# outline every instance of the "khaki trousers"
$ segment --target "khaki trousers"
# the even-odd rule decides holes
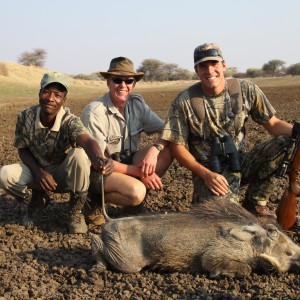
[[[50,173],[58,184],[56,190],[52,192],[60,193],[71,192],[80,192],[87,191],[89,186],[89,180],[91,163],[83,148],[73,148],[67,155],[63,162],[59,165],[53,165],[42,168]],[[29,168],[23,163],[14,164],[3,166],[0,170],[0,187],[6,192],[16,197],[27,198],[31,196],[31,189],[35,189],[39,190],[40,188],[39,184],[35,181],[33,174]]]

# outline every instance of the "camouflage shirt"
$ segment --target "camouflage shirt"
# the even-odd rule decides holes
[[[40,120],[40,105],[35,105],[24,110],[18,115],[15,133],[14,146],[18,148],[28,148],[41,166],[43,167],[51,165],[59,164],[63,161],[71,147],[75,147],[77,137],[82,134],[87,132],[80,119],[71,113],[68,108],[61,107],[56,117],[55,122],[52,128],[48,128],[43,126]]]
[[[171,142],[188,146],[191,153],[200,163],[207,165],[214,136],[221,136],[230,135],[240,153],[246,152],[245,133],[245,124],[249,116],[258,124],[266,124],[275,114],[275,110],[261,90],[254,84],[249,81],[244,80],[240,80],[243,103],[243,108],[241,113],[237,117],[233,112],[231,105],[231,100],[226,83],[224,91],[220,94],[214,97],[208,97],[203,94],[198,97],[203,98],[205,111],[205,118],[202,123],[195,114],[191,104],[188,89],[179,94],[170,107],[162,137],[164,139]]]

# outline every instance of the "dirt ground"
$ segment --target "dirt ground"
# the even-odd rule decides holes
[[[25,206],[19,204],[0,189],[0,299],[142,299],[300,299],[300,274],[262,274],[255,273],[245,278],[233,279],[229,278],[211,279],[205,274],[176,272],[172,273],[164,273],[145,270],[137,274],[124,274],[108,270],[101,274],[88,272],[94,263],[90,247],[92,233],[98,233],[101,229],[92,227],[87,235],[71,235],[67,233],[68,195],[53,195],[54,199],[44,212],[38,226],[30,230],[19,224],[26,210]],[[158,192],[150,192],[147,200],[153,211],[184,211],[190,209],[192,189],[191,174],[175,162],[170,168],[163,178],[164,188]],[[0,166],[18,161],[17,152],[12,146],[17,113],[29,104],[21,103],[0,106]],[[299,119],[300,86],[273,87],[267,86],[262,88],[278,112],[277,116],[291,122]],[[180,90],[175,88],[164,91],[146,90],[141,92],[149,106],[164,119],[170,103]],[[250,147],[256,142],[268,137],[260,127],[248,121],[248,143]],[[283,178],[274,189],[269,205],[271,209],[275,208],[287,183]],[[73,99],[68,100],[67,105],[73,113],[78,115],[90,99]],[[143,137],[143,144],[150,143],[154,137]],[[296,233],[293,237],[295,242],[300,243],[300,235]]]

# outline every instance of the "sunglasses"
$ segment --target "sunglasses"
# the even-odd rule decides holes
[[[217,56],[222,57],[222,54],[216,49],[210,49],[206,50],[203,50],[196,53],[195,52],[194,59],[195,62],[205,57],[213,56]]]
[[[116,84],[120,84],[124,81],[126,85],[128,85],[132,84],[135,80],[133,79],[129,79],[115,78],[111,78],[112,81]]]

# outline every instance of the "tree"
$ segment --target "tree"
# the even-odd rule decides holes
[[[137,71],[140,72],[144,72],[145,74],[143,78],[145,81],[149,81],[160,80],[158,79],[162,77],[162,70],[163,62],[160,61],[156,59],[146,59],[142,61],[142,66],[139,67]]]
[[[237,73],[237,68],[235,67],[230,67],[226,69],[225,73],[225,77],[232,77],[233,75]]]
[[[165,73],[166,77],[166,81],[168,81],[169,80],[171,75],[173,74],[176,69],[178,69],[178,65],[176,64],[167,63],[162,65],[162,71]]]
[[[273,76],[278,75],[280,71],[283,67],[285,64],[285,62],[281,60],[277,59],[273,60],[272,60],[267,63],[264,64],[262,68],[263,71],[267,74]]]
[[[30,66],[31,65],[39,67],[43,67],[45,63],[45,60],[47,56],[47,51],[44,49],[40,48],[36,48],[31,52],[26,51],[22,53],[18,59],[18,62],[26,66]]]
[[[170,77],[169,80],[188,80],[192,79],[193,75],[193,72],[190,72],[189,70],[181,68],[176,68]]]
[[[250,68],[246,70],[246,75],[247,73],[248,77],[254,78],[256,77],[260,77],[264,75],[264,73],[262,69],[256,68]]]
[[[300,63],[296,63],[298,64],[294,64],[288,67],[287,70],[287,74],[294,75],[300,75]]]

